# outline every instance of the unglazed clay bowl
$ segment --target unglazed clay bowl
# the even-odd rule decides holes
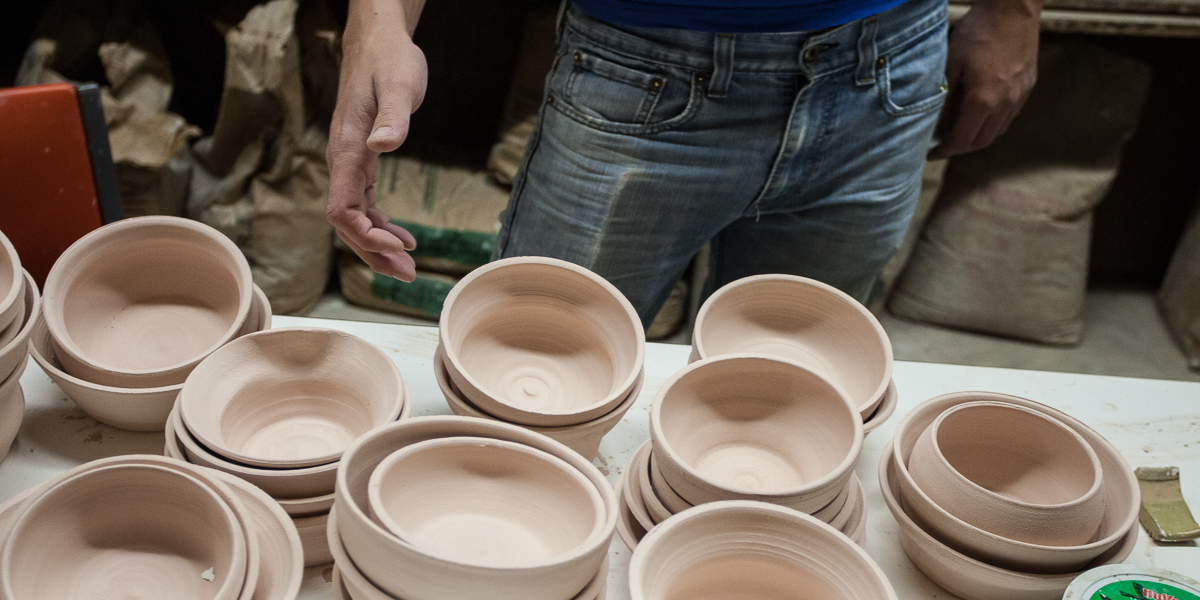
[[[24,285],[23,270],[19,257],[15,248],[4,234],[0,231],[0,332],[6,330],[12,322],[21,318],[24,311]]]
[[[634,453],[622,476],[629,483],[626,492],[632,499],[627,500],[636,514],[636,510],[639,506],[650,522],[650,527],[665,520],[674,514],[662,501],[655,492],[650,474],[651,450],[651,443],[648,439]],[[646,523],[640,517],[639,522]],[[639,500],[634,503],[633,499]]]
[[[896,465],[896,484],[906,512],[922,529],[957,551],[991,565],[1028,573],[1065,573],[1079,570],[1121,543],[1128,531],[1136,525],[1140,504],[1140,491],[1132,469],[1118,451],[1098,433],[1067,414],[1042,404],[1018,397],[988,392],[960,392],[936,397],[915,407],[897,427],[894,440],[896,450],[892,460]],[[916,485],[906,465],[922,432],[941,414],[954,406],[973,401],[999,402],[1032,409],[1056,419],[1079,434],[1088,442],[1099,459],[1104,473],[1105,512],[1098,529],[1088,543],[1074,546],[1052,546],[1031,544],[1001,537],[964,522],[937,505]]]
[[[189,376],[179,394],[179,413],[189,432],[208,449],[232,461],[251,466],[285,469],[310,467],[335,462],[351,441],[375,427],[396,420],[407,402],[407,390],[397,367],[382,350],[361,338],[335,330],[312,328],[283,328],[254,333],[237,339],[212,353]]]
[[[559,600],[573,596],[595,575],[605,557],[618,515],[616,498],[610,485],[598,469],[582,456],[550,438],[510,424],[467,417],[447,416],[412,418],[373,430],[356,441],[345,453],[338,470],[335,506],[342,540],[350,557],[366,577],[394,596],[408,600],[458,600],[483,597],[493,600]],[[481,567],[432,556],[399,539],[370,519],[368,493],[369,479],[377,466],[389,455],[406,446],[428,440],[460,436],[482,437],[517,442],[548,453],[568,463],[586,477],[600,494],[605,508],[605,523],[595,543],[583,547],[553,563],[517,568]]]
[[[892,377],[893,355],[890,340],[876,318],[861,304],[836,288],[808,278],[778,274],[746,277],[728,284],[712,294],[699,311],[693,334],[694,355],[702,359],[724,354],[747,353],[774,355],[803,364],[841,386],[850,397],[864,419],[870,415],[881,401]]]
[[[462,279],[446,297],[438,325],[449,375],[464,397],[480,410],[507,422],[546,427],[568,426],[591,421],[613,411],[629,395],[642,371],[646,344],[642,326],[631,304],[614,286],[588,270],[565,261],[539,257],[520,257],[500,260],[478,268]]]
[[[36,284],[27,272],[23,272],[24,285],[23,290],[24,295],[22,320],[20,328],[16,335],[5,344],[0,344],[0,380],[6,379],[19,367],[23,366],[27,362],[29,351],[29,340],[35,324],[40,317],[43,304]]]
[[[1104,514],[1103,471],[1094,450],[1080,435],[1052,417],[1028,408],[995,402],[968,402],[951,408],[939,415],[918,439],[909,458],[908,469],[914,481],[927,496],[939,506],[965,522],[1005,538],[1036,544],[1065,547],[1090,542]]]
[[[650,456],[648,460],[649,476],[654,494],[672,514],[676,514],[694,506],[676,492],[664,478],[651,447]]]
[[[334,502],[334,494],[330,493],[325,495],[310,498],[288,499],[275,499],[275,502],[284,510],[286,514],[293,518],[299,518],[323,515],[328,513],[332,507]]]
[[[326,538],[325,532],[327,528],[329,519],[329,513],[311,516],[293,518],[294,525],[298,532],[303,550],[304,567],[312,567],[331,563],[333,559]]]
[[[619,537],[629,550],[634,550],[647,531],[643,524],[638,521],[627,499],[627,494],[625,490],[625,477],[619,477],[615,487],[618,515],[615,529]]]
[[[641,468],[636,465],[643,460],[638,455],[641,449],[635,452],[630,462],[618,478],[619,486],[622,490],[624,503],[644,530],[648,530],[654,527],[659,521],[670,517],[669,512],[664,518],[656,520],[650,514],[642,493],[638,472]]]
[[[245,583],[247,568],[246,538],[237,516],[228,504],[203,482],[179,471],[153,465],[119,465],[87,470],[64,480],[31,499],[17,519],[0,555],[0,593],[7,598],[60,600],[127,597],[231,600],[238,597]]]
[[[631,557],[629,579],[631,600],[725,600],[731,598],[754,598],[758,600],[791,600],[798,597],[849,600],[877,600],[898,598],[883,572],[864,550],[837,530],[808,515],[775,505],[749,501],[724,501],[697,506],[672,517],[645,535]]]
[[[1065,571],[1055,574],[1039,574],[1004,568],[968,556],[947,545],[916,522],[908,511],[907,503],[901,500],[898,462],[895,458],[893,441],[885,450],[879,462],[880,488],[886,505],[898,523],[901,544],[911,561],[934,582],[954,594],[966,600],[1061,600],[1069,584],[1084,571],[1104,565],[1120,563],[1131,553],[1138,539],[1137,523],[1132,523],[1121,533],[1117,543],[1110,546],[1102,553],[1080,566],[1081,570]]]
[[[210,469],[204,469],[205,474],[224,483],[240,498],[245,509],[243,517],[251,521],[260,549],[259,572],[252,600],[294,600],[297,596],[303,579],[304,559],[300,537],[293,522],[271,497],[256,487],[234,476]]]
[[[66,250],[55,263],[45,281],[46,319],[63,365],[70,374],[93,383],[118,387],[161,387],[181,383],[202,359],[236,336],[249,314],[254,294],[249,265],[240,250],[223,233],[198,222],[176,217],[150,216],[121,220],[86,234]]]
[[[384,459],[374,470],[368,485],[369,506],[374,519],[403,541],[428,554],[461,564],[500,568],[532,567],[562,560],[580,549],[595,545],[605,534],[607,516],[600,493],[577,469],[550,454],[519,443],[480,437],[451,437],[424,441],[403,447]]]
[[[20,379],[25,369],[25,364],[21,364],[8,378],[0,382],[0,461],[7,457],[12,444],[18,433],[25,413],[25,397],[20,383]]]
[[[640,394],[644,380],[644,368],[633,388],[622,402],[610,412],[595,419],[580,424],[560,427],[523,426],[528,429],[547,436],[566,445],[585,457],[596,457],[602,439],[623,417],[633,405]],[[463,397],[461,393],[450,380],[444,364],[444,350],[440,344],[434,358],[435,377],[451,411],[456,415],[496,420],[501,420],[480,410]]]
[[[671,488],[693,505],[733,498],[766,501],[811,513],[829,504],[846,486],[860,455],[863,437],[861,417],[850,399],[836,384],[800,364],[760,355],[724,355],[692,363],[662,384],[651,410],[651,437],[656,464]]]
[[[894,413],[898,403],[898,391],[893,380],[889,385],[880,404],[869,416],[865,418],[863,424],[864,438],[870,433],[888,421]]]

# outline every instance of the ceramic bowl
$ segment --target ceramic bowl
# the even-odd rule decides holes
[[[601,495],[589,481],[569,464],[545,452],[514,442],[479,437],[451,437],[424,441],[401,448],[383,460],[373,472],[368,485],[369,508],[374,520],[402,540],[423,552],[453,562],[484,567],[505,568],[534,567],[568,558],[577,548],[593,546],[608,532],[604,528],[607,516]]]
[[[651,516],[642,491],[639,473],[642,469],[638,464],[644,462],[640,455],[643,449],[639,448],[618,478],[618,482],[624,497],[624,503],[644,530],[648,530],[652,528],[659,522],[670,516],[669,511],[659,520]]]
[[[330,493],[325,495],[310,498],[290,499],[275,499],[275,501],[284,511],[288,515],[293,518],[298,518],[316,516],[327,514],[332,507],[334,502],[334,494]]]
[[[7,379],[0,382],[0,461],[7,457],[13,442],[16,438],[24,418],[25,406],[25,398],[20,381],[25,369],[25,364],[21,364]]]
[[[6,330],[12,322],[20,319],[24,311],[24,287],[23,270],[19,257],[15,248],[4,234],[0,231],[0,332]]]
[[[1038,574],[1003,568],[968,556],[945,544],[917,523],[907,511],[907,504],[902,502],[898,462],[894,456],[894,442],[885,449],[879,464],[880,488],[886,505],[898,523],[901,545],[912,562],[935,583],[965,600],[1061,600],[1069,584],[1083,572],[1079,570],[1054,574]],[[1132,523],[1122,533],[1117,542],[1082,566],[1083,571],[1104,565],[1120,563],[1130,554],[1136,544],[1138,536],[1137,523]]]
[[[247,561],[246,538],[235,512],[207,484],[182,472],[152,465],[122,465],[91,469],[71,476],[31,499],[16,521],[0,555],[0,590],[6,598],[66,600],[105,597],[146,597],[231,600],[238,597],[246,581]]]
[[[632,554],[629,575],[631,600],[663,600],[672,599],[717,600],[736,597],[776,600],[795,599],[799,589],[805,597],[850,600],[877,600],[898,598],[883,572],[864,550],[840,532],[810,516],[777,505],[748,501],[725,501],[701,505],[674,516],[647,533]]]
[[[620,477],[614,489],[617,500],[618,517],[615,528],[618,536],[629,550],[634,550],[647,531],[643,524],[638,521],[627,499],[627,495],[625,491],[625,477]]]
[[[249,265],[240,250],[223,233],[198,222],[176,217],[150,216],[121,220],[91,232],[74,243],[57,259],[44,284],[46,317],[59,357],[69,374],[97,384],[128,388],[169,386],[180,383],[203,358],[235,337],[248,317],[254,292]]]
[[[300,537],[291,519],[265,492],[236,477],[210,469],[204,469],[205,474],[224,483],[240,498],[245,508],[244,517],[252,522],[260,548],[259,573],[252,600],[294,600],[297,596],[303,579],[304,559]]]
[[[339,517],[339,530],[349,556],[370,580],[393,595],[408,600],[457,600],[477,596],[485,589],[489,600],[559,600],[570,597],[586,586],[605,557],[618,514],[617,501],[609,483],[593,464],[567,447],[547,437],[510,424],[466,417],[447,416],[413,418],[376,429],[356,441],[345,453],[338,471],[335,507]],[[371,474],[385,458],[401,448],[427,440],[458,436],[484,437],[520,443],[548,453],[566,462],[584,475],[601,495],[605,509],[605,522],[602,535],[594,537],[596,541],[552,563],[520,568],[480,567],[444,559],[424,553],[396,537],[370,519],[367,491]]]
[[[1052,417],[1028,408],[993,402],[967,402],[946,410],[920,435],[909,458],[908,469],[914,481],[933,502],[966,523],[1008,539],[1051,546],[1073,546],[1090,542],[1104,514],[1103,471],[1094,450],[1080,435]]]
[[[586,269],[560,260],[538,257],[501,259],[472,271],[454,287],[445,300],[439,323],[440,342],[444,345],[448,374],[465,398],[482,411],[507,422],[546,427],[569,426],[593,420],[613,411],[633,388],[643,368],[645,340],[641,323],[631,304],[612,284]]]
[[[22,366],[27,362],[29,351],[29,341],[34,325],[41,315],[42,303],[36,284],[27,272],[23,272],[24,284],[23,289],[24,299],[23,304],[24,308],[22,324],[17,334],[5,344],[0,344],[0,381],[7,379],[18,367]]]
[[[861,419],[855,406],[840,388],[822,376],[796,363],[760,355],[724,355],[692,363],[663,383],[650,411],[651,437],[656,464],[671,488],[693,505],[728,499],[744,499],[771,502],[809,513],[828,505],[846,486],[860,455],[863,437]]]
[[[329,513],[322,514],[306,517],[293,518],[293,522],[300,538],[303,551],[304,567],[310,567],[328,564],[334,561],[326,537],[326,531],[329,519]]]
[[[646,441],[634,452],[623,476],[629,483],[625,493],[639,501],[628,500],[632,509],[636,511],[640,506],[652,526],[665,520],[674,514],[662,501],[655,492],[650,475],[650,464],[652,456],[651,442]],[[645,520],[639,518],[639,522],[645,524]]]
[[[693,334],[694,355],[701,359],[724,354],[747,353],[774,355],[801,363],[841,386],[850,397],[864,419],[870,415],[881,401],[892,377],[893,355],[890,340],[876,318],[861,304],[836,288],[814,280],[790,275],[759,275],[736,280],[713,293],[698,312]]]
[[[898,391],[893,380],[889,385],[879,406],[864,420],[863,424],[864,438],[872,431],[878,428],[889,420],[894,413],[898,403]]]
[[[282,328],[242,336],[212,353],[189,376],[179,394],[179,413],[189,432],[209,450],[238,463],[267,468],[303,468],[336,462],[351,441],[375,427],[396,420],[407,402],[407,390],[397,367],[381,349],[358,337],[335,330],[311,328]]]
[[[897,427],[894,440],[897,484],[907,513],[925,530],[951,548],[991,565],[1028,573],[1065,573],[1079,570],[1120,543],[1136,523],[1140,506],[1140,491],[1132,469],[1118,451],[1098,433],[1072,417],[1045,405],[1018,397],[986,392],[961,392],[936,397],[915,407]],[[906,464],[921,433],[943,412],[957,405],[975,401],[992,401],[1033,409],[1058,420],[1086,439],[1099,459],[1104,473],[1105,512],[1098,530],[1088,543],[1075,546],[1046,546],[1006,539],[963,522],[934,503],[914,482]]]
[[[575,425],[560,427],[547,427],[523,426],[528,429],[547,436],[569,447],[585,457],[593,457],[597,455],[602,439],[623,417],[633,405],[640,394],[644,380],[644,368],[629,394],[614,410],[596,419]],[[435,378],[452,412],[457,415],[495,420],[501,420],[480,410],[463,397],[461,393],[450,380],[444,364],[444,350],[440,344],[434,358]]]
[[[655,495],[672,514],[676,514],[694,506],[685,499],[678,495],[663,476],[651,447],[650,456],[648,460],[648,468],[651,485]]]

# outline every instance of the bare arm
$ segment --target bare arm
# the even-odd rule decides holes
[[[379,154],[397,149],[407,137],[410,116],[421,104],[426,89],[427,65],[423,54],[411,40],[425,0],[351,0],[343,44],[343,55],[336,108],[332,120],[327,155],[330,172],[330,190],[327,208],[327,218],[347,245],[375,271],[406,281],[415,279],[415,263],[407,251],[415,248],[416,240],[409,232],[389,222],[386,215],[375,206],[375,186],[379,170]]]
[[[1037,63],[1039,23],[1043,0],[977,0],[968,12],[954,27],[950,35],[946,74],[949,85],[948,116],[951,120],[949,132],[941,144],[929,153],[929,159],[940,159],[985,148],[1004,132],[1023,106],[1037,78]]]

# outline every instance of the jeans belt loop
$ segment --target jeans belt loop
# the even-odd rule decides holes
[[[733,72],[733,64],[735,44],[735,34],[722,33],[715,36],[714,43],[714,69],[708,89],[708,97],[725,97]]]
[[[876,34],[878,25],[876,16],[872,16],[863,20],[860,25],[860,33],[857,44],[858,56],[858,62],[856,72],[856,84],[861,87],[875,84],[875,74],[877,59]]]
[[[566,15],[570,0],[561,0],[556,18],[555,33],[555,37],[556,45],[561,45],[563,32],[564,32],[566,21]]]

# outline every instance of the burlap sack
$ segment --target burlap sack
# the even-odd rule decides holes
[[[439,318],[445,298],[459,279],[451,276],[419,270],[414,281],[407,283],[374,272],[352,253],[342,252],[338,264],[338,273],[342,294],[350,303],[365,307],[420,318],[435,320]]]
[[[1193,215],[1172,259],[1157,297],[1159,308],[1169,329],[1186,356],[1190,367],[1195,370],[1200,370],[1200,202],[1198,209]]]
[[[1082,314],[1086,290],[1092,209],[1103,199],[1116,175],[1121,150],[1134,131],[1146,97],[1151,72],[1145,65],[1074,38],[1045,38],[1039,63],[1039,82],[1028,103],[1008,131],[988,149],[952,159],[946,172],[943,188],[909,262],[890,298],[889,309],[898,315],[927,322],[1048,343],[1067,344],[1078,342],[1083,329]]]

